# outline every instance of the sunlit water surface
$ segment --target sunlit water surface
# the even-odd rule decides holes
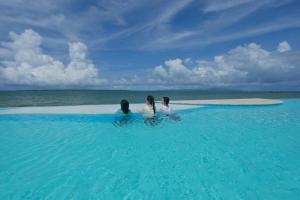
[[[0,115],[0,199],[156,199],[273,199],[300,199],[300,99],[284,100],[284,105],[268,106],[211,106],[177,113],[180,119],[159,118],[158,120],[145,122],[141,115],[134,115],[128,119],[117,116],[107,115]]]

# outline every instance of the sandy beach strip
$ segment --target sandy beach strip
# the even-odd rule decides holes
[[[252,98],[247,98],[249,99],[227,99],[209,100],[175,100],[171,102],[174,103],[181,104],[196,105],[273,105],[280,104],[284,103],[280,100],[272,99],[253,98]]]
[[[117,104],[109,104],[107,105],[89,105],[67,106],[51,106],[29,107],[20,107],[0,108],[0,114],[4,115],[7,114],[114,114],[121,106]],[[268,99],[253,98],[251,99],[230,99],[208,100],[177,100],[171,101],[172,105],[172,109],[175,111],[180,110],[185,110],[198,108],[204,105],[274,105],[284,103],[280,100]],[[130,108],[133,113],[143,112],[142,111],[145,105],[146,104],[130,104]],[[159,110],[161,105],[160,103],[157,103],[157,110]]]
[[[114,114],[120,107],[120,105],[116,104],[111,104],[109,105],[89,105],[67,106],[52,106],[30,107],[21,107],[1,108],[0,110],[0,114]],[[176,105],[172,105],[172,109],[176,111],[177,110],[185,110],[197,108],[202,107],[198,105],[188,105],[178,104]],[[144,108],[145,104],[130,104],[130,108],[133,113],[135,113],[142,112],[143,108]],[[161,105],[157,105],[157,109],[159,110],[160,106]]]

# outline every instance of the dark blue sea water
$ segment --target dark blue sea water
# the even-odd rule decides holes
[[[168,96],[172,99],[217,99],[240,98],[269,98],[273,99],[294,98],[300,98],[300,92],[247,92],[225,91],[210,91],[188,90],[176,90],[154,91],[136,91],[114,90],[50,90],[46,91],[0,91],[0,107],[17,106],[38,106],[61,105],[76,105],[115,104],[119,103],[121,99],[128,99],[132,103],[144,103],[147,95],[153,95],[158,100],[164,96]]]

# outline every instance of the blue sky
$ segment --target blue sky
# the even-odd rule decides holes
[[[193,88],[205,89],[216,88],[256,90],[299,90],[300,76],[299,55],[300,43],[300,2],[295,0],[209,0],[205,1],[189,0],[166,1],[160,0],[147,1],[143,0],[132,0],[126,1],[110,0],[62,0],[58,1],[42,0],[0,0],[0,89],[45,88],[71,88],[148,89]]]

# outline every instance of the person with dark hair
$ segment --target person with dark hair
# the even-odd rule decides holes
[[[123,101],[122,99],[120,103],[121,109],[121,110],[123,113],[124,114],[129,114],[130,112],[129,106],[129,102],[127,100],[123,99]]]
[[[154,117],[156,110],[154,98],[154,97],[150,95],[148,96],[147,97],[146,102],[146,106],[145,106],[143,111],[144,115],[144,116],[149,117]]]
[[[121,109],[120,109],[115,113],[117,114],[115,120],[113,121],[113,125],[117,127],[126,126],[130,123],[132,122],[132,117],[130,113],[131,113],[130,109],[129,108],[129,102],[126,100],[124,99],[120,101],[120,105]]]
[[[162,100],[162,108],[161,106],[160,110],[163,114],[170,115],[171,113],[171,109],[169,105],[169,101],[170,101],[169,97],[163,97]]]

